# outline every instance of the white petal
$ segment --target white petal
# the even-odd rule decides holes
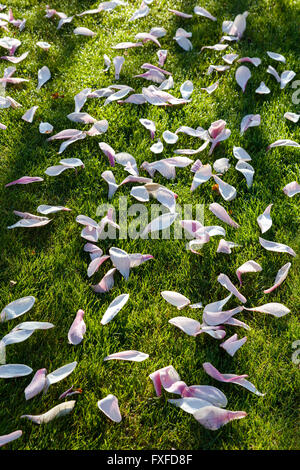
[[[98,408],[107,416],[113,421],[117,422],[117,423],[121,422],[122,418],[120,412],[118,404],[118,400],[116,396],[109,394],[109,395],[101,400],[100,399],[97,403]]]
[[[183,295],[179,293],[172,291],[162,291],[161,294],[164,299],[169,303],[174,306],[179,310],[190,304],[190,300]]]
[[[104,314],[102,319],[101,322],[102,325],[106,325],[108,323],[114,318],[127,302],[129,298],[129,294],[121,294],[113,300]]]

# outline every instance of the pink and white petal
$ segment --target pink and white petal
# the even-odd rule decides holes
[[[34,376],[32,380],[28,386],[26,387],[24,391],[25,395],[25,399],[28,400],[32,398],[41,392],[42,392],[45,386],[46,382],[46,377],[47,371],[44,367],[43,369],[39,369]]]
[[[0,438],[0,447],[1,447],[21,437],[22,435],[22,431],[20,430],[18,430],[6,435],[1,435]]]
[[[232,283],[227,275],[226,275],[222,273],[217,278],[219,283],[230,292],[239,299],[242,303],[246,303],[247,299],[240,293]]]
[[[241,419],[247,416],[247,413],[243,411],[234,411],[226,410],[213,406],[206,406],[196,411],[193,415],[196,420],[203,426],[207,429],[214,431],[217,430],[226,424],[233,420]]]
[[[106,311],[105,312],[101,320],[101,325],[105,325],[111,321],[119,312],[124,306],[127,302],[129,298],[129,294],[121,294],[113,300]]]
[[[210,203],[209,209],[215,216],[227,224],[235,228],[239,228],[239,225],[234,221],[231,218],[224,208],[219,204],[217,203],[212,203],[211,205]]]
[[[273,302],[275,303],[270,303],[260,306],[252,308],[245,308],[245,310],[252,311],[269,314],[279,318],[286,315],[286,314],[290,313],[290,310],[282,304],[281,303]]]
[[[276,288],[280,286],[282,283],[287,277],[289,270],[291,266],[291,263],[288,263],[286,264],[280,268],[276,276],[274,283],[274,285],[268,289],[263,291],[265,294],[273,292]]]
[[[242,277],[241,279],[242,274],[250,272],[258,272],[262,271],[262,267],[256,262],[252,260],[249,260],[243,264],[236,270],[236,274],[240,283],[240,286],[242,286]]]
[[[237,338],[237,334],[234,334],[234,335],[227,339],[224,343],[220,344],[220,348],[221,346],[232,358],[234,355],[240,347],[244,345],[247,340],[247,337],[244,337],[239,340]]]
[[[112,269],[108,271],[99,283],[100,284],[94,285],[92,287],[95,293],[105,293],[112,289],[114,285],[114,275],[116,271],[116,268],[112,268]]]
[[[124,360],[128,361],[141,362],[149,358],[149,355],[139,351],[133,350],[129,350],[127,351],[123,351],[116,353],[110,355],[104,358],[104,361],[113,360]]]
[[[177,327],[183,331],[185,333],[190,336],[196,336],[201,333],[200,328],[200,323],[194,319],[182,316],[178,316],[173,318],[169,320],[169,323]]]
[[[183,309],[185,307],[190,304],[190,300],[186,297],[183,295],[177,292],[171,291],[162,291],[161,294],[164,299],[169,303],[174,306],[179,310]]]
[[[121,249],[116,247],[111,247],[109,250],[110,257],[112,262],[114,266],[122,275],[126,280],[128,280],[130,272],[130,261],[128,253]]]
[[[70,344],[76,345],[80,344],[86,331],[86,327],[85,323],[83,319],[84,313],[84,311],[80,309],[77,313],[75,319],[72,324],[69,330],[68,335],[68,339]]]
[[[284,244],[279,243],[266,240],[260,237],[259,236],[259,241],[262,247],[269,251],[280,252],[289,254],[295,257],[296,256],[297,256],[294,250],[290,247]]]
[[[26,418],[33,422],[37,424],[44,424],[49,422],[52,421],[52,420],[70,413],[73,409],[76,403],[76,401],[72,400],[74,401],[69,401],[58,405],[51,409],[47,412],[43,414],[39,415],[22,415],[21,418]]]
[[[283,188],[283,192],[289,197],[292,197],[297,194],[300,193],[300,184],[295,181],[292,182],[288,184]]]

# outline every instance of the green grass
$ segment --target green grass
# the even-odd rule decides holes
[[[300,338],[297,316],[299,309],[299,257],[265,251],[258,242],[260,231],[255,219],[272,202],[273,225],[264,238],[290,245],[299,254],[299,195],[289,199],[281,189],[288,183],[299,178],[299,150],[285,147],[266,152],[267,145],[282,137],[300,141],[299,126],[282,118],[286,111],[300,112],[292,102],[293,90],[290,83],[283,91],[265,69],[271,63],[278,71],[293,70],[299,73],[299,3],[291,0],[166,1],[154,1],[149,16],[130,24],[128,20],[141,1],[130,1],[130,6],[116,8],[113,12],[79,18],[57,30],[57,21],[44,18],[45,3],[31,0],[10,0],[16,18],[27,18],[26,28],[21,34],[11,26],[11,34],[23,41],[16,55],[30,50],[28,58],[17,65],[16,76],[30,78],[29,84],[7,87],[7,93],[22,104],[23,108],[1,110],[0,121],[8,127],[0,133],[1,262],[0,267],[1,308],[19,297],[34,295],[38,302],[21,320],[53,321],[55,328],[45,332],[38,331],[25,342],[7,347],[7,363],[25,363],[35,370],[46,367],[49,372],[69,362],[78,360],[78,366],[71,376],[50,388],[49,393],[26,402],[23,391],[32,377],[7,380],[0,383],[0,435],[22,428],[24,437],[6,447],[13,449],[289,449],[297,449],[297,386],[298,366],[292,363],[292,343]],[[225,119],[232,136],[216,148],[211,158],[207,149],[198,156],[204,164],[225,156],[229,158],[232,166],[223,179],[237,188],[237,198],[227,204],[212,188],[212,180],[190,194],[192,175],[189,168],[178,169],[176,180],[169,182],[157,174],[154,180],[176,191],[180,204],[205,204],[205,225],[219,224],[207,208],[211,202],[220,202],[241,226],[239,230],[226,226],[226,239],[242,245],[230,255],[217,254],[218,236],[206,244],[199,257],[185,250],[185,240],[107,240],[99,244],[106,253],[111,245],[130,252],[151,253],[155,259],[132,271],[128,283],[117,273],[115,288],[106,295],[95,295],[90,286],[100,280],[108,268],[107,262],[91,280],[86,274],[89,257],[83,250],[84,241],[80,236],[81,228],[74,219],[80,213],[95,218],[98,205],[107,202],[107,186],[100,174],[110,168],[97,143],[104,140],[117,151],[126,151],[134,155],[138,164],[156,159],[151,153],[149,133],[137,122],[140,117],[156,121],[158,138],[166,128],[174,131],[181,125],[207,128],[214,120]],[[175,86],[171,93],[178,97],[180,85],[187,79],[193,80],[195,90],[188,105],[166,109],[146,105],[140,106],[111,104],[104,108],[102,99],[88,100],[83,109],[98,119],[107,119],[110,127],[105,135],[86,139],[71,146],[62,154],[62,158],[76,157],[82,159],[86,168],[78,172],[68,171],[57,177],[44,177],[44,183],[4,188],[5,184],[24,175],[43,176],[46,167],[59,163],[58,142],[48,143],[38,130],[39,121],[50,121],[56,132],[75,125],[65,117],[74,110],[73,96],[87,86],[96,89],[115,83],[113,69],[107,74],[103,73],[103,53],[113,57],[124,53],[110,48],[119,42],[132,40],[137,32],[149,31],[152,26],[164,26],[168,34],[160,42],[169,53],[165,66],[173,74]],[[218,274],[224,272],[237,284],[235,269],[251,258],[263,267],[262,273],[245,275],[242,291],[251,307],[274,301],[287,305],[292,312],[281,319],[259,313],[245,312],[237,317],[251,325],[246,344],[232,358],[219,347],[219,342],[206,335],[191,338],[167,322],[179,312],[160,297],[161,290],[175,290],[189,297],[193,303],[201,300],[204,304],[226,297],[226,292],[217,281]],[[191,416],[168,404],[166,392],[158,400],[148,374],[169,364],[173,365],[187,384],[208,384],[218,386],[227,396],[229,409],[247,411],[246,419],[233,422],[215,432],[207,431]],[[216,81],[217,75],[206,76],[208,64],[221,64],[224,53],[206,50],[199,55],[201,46],[218,43],[222,22],[246,10],[250,11],[243,40],[229,46],[225,53],[236,52],[241,56],[260,57],[263,63],[257,68],[249,64],[252,75],[244,95],[234,79],[236,64],[220,78],[220,88],[210,96],[200,90]],[[39,414],[58,404],[58,396],[72,384],[83,389],[72,414],[41,427],[20,418],[21,414]],[[133,87],[138,92],[151,82],[133,78],[144,62],[157,63],[157,47],[151,42],[143,47],[127,51],[119,82]],[[5,229],[17,221],[12,210],[35,212],[39,204],[67,205],[73,212],[54,214],[51,224],[39,229]],[[244,374],[266,395],[260,398],[238,386],[216,382],[203,371],[202,363],[210,361],[222,372]],[[234,169],[236,161],[232,154],[233,145],[244,147],[250,153],[255,171],[253,187],[248,191],[243,175]],[[97,408],[97,401],[110,393],[118,397],[123,421],[119,424],[111,423]],[[67,333],[79,307],[84,309],[87,332],[82,344],[75,347],[68,344]],[[102,362],[105,355],[125,349],[135,349],[148,353],[150,357],[144,363]],[[118,294],[130,293],[129,302],[112,322],[103,328],[99,321],[110,303]],[[71,15],[97,6],[99,1],[63,0],[52,2],[50,6]],[[217,23],[197,16],[184,21],[167,12],[169,6],[189,13],[198,2],[218,18]],[[184,52],[172,39],[178,26],[192,32],[193,52]],[[278,268],[292,260],[292,267],[284,284],[268,296],[262,291],[272,285]],[[239,129],[242,116],[260,112],[263,123],[240,136]],[[53,77],[40,91],[36,91],[38,69],[44,65],[50,68]],[[72,35],[75,26],[85,26],[98,33],[93,39]],[[39,106],[32,125],[23,121],[20,116],[33,105]],[[272,61],[266,55],[267,50],[283,53],[287,60],[286,65]],[[197,147],[198,141],[181,134],[178,148]],[[129,196],[130,189],[126,184],[118,190],[112,202],[117,211],[119,196]],[[263,79],[272,92],[261,96],[253,93]],[[0,325],[0,338],[20,322],[16,320]],[[127,175],[122,166],[113,168],[117,183]],[[53,45],[47,54],[35,45],[40,39]],[[187,309],[182,314],[201,320],[202,311]],[[227,338],[234,333],[244,337],[245,330],[227,327]],[[172,157],[173,147],[167,146],[158,159]],[[1,61],[1,75],[9,63]],[[54,92],[63,97],[53,99]],[[237,304],[232,298],[229,307]]]

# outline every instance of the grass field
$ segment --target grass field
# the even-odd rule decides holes
[[[291,82],[283,91],[266,69],[269,63],[279,71],[294,70],[298,75],[300,2],[289,0],[268,0],[182,1],[154,0],[148,17],[132,22],[127,21],[141,2],[134,1],[113,11],[77,18],[57,31],[58,19],[45,19],[45,3],[31,0],[9,0],[16,18],[27,18],[26,29],[21,33],[10,25],[11,33],[1,35],[15,36],[23,42],[15,55],[30,51],[27,59],[17,65],[16,76],[31,79],[27,84],[7,87],[7,93],[22,104],[22,108],[1,110],[0,121],[8,127],[0,133],[1,262],[0,270],[1,308],[13,300],[28,295],[37,297],[36,306],[19,321],[33,320],[53,322],[56,328],[44,332],[38,331],[25,342],[7,347],[7,363],[25,363],[35,370],[45,367],[50,371],[75,360],[79,363],[72,375],[52,387],[45,396],[40,395],[27,402],[23,393],[32,376],[0,381],[0,436],[22,428],[23,437],[4,448],[9,449],[203,449],[299,449],[297,434],[297,376],[299,389],[299,367],[292,362],[292,343],[300,338],[297,316],[299,311],[299,196],[288,198],[281,189],[288,183],[299,178],[299,149],[284,147],[265,152],[267,145],[279,139],[287,138],[300,142],[299,126],[283,118],[285,111],[300,112],[300,108],[293,104]],[[107,158],[99,151],[98,142],[105,141],[117,151],[128,151],[139,163],[172,156],[174,148],[197,148],[198,142],[182,133],[176,147],[166,145],[164,153],[158,156],[151,154],[149,133],[139,123],[139,118],[153,119],[157,126],[157,138],[167,129],[174,131],[181,125],[208,128],[216,119],[224,119],[232,133],[230,138],[218,146],[210,158],[207,149],[198,156],[204,164],[222,157],[230,158],[231,167],[223,179],[237,188],[237,198],[227,204],[212,188],[213,180],[190,193],[192,175],[189,168],[178,169],[176,179],[169,182],[157,173],[153,179],[177,192],[179,204],[205,204],[205,225],[224,225],[227,239],[242,245],[229,255],[216,253],[219,237],[213,238],[197,256],[185,249],[186,240],[106,240],[99,244],[106,253],[112,245],[130,252],[150,253],[156,258],[131,271],[128,283],[117,273],[114,289],[105,295],[95,294],[91,288],[109,268],[106,262],[91,280],[86,273],[89,257],[83,250],[84,241],[80,236],[81,228],[74,219],[80,213],[95,218],[98,205],[107,202],[107,185],[100,176],[103,171],[110,169]],[[103,99],[89,99],[83,109],[95,118],[108,120],[109,128],[106,134],[74,143],[60,157],[57,142],[48,142],[38,129],[39,121],[53,123],[55,133],[70,127],[89,128],[69,122],[66,115],[74,111],[74,95],[85,88],[98,89],[115,83],[113,66],[109,73],[103,73],[103,54],[126,56],[119,83],[131,86],[138,92],[151,83],[132,76],[141,72],[140,66],[145,62],[157,64],[157,48],[152,42],[125,53],[110,48],[119,42],[132,41],[137,32],[149,31],[152,26],[164,26],[168,33],[160,42],[169,53],[165,66],[173,75],[175,86],[170,92],[178,97],[181,84],[189,78],[194,85],[191,104],[165,109],[149,105],[136,106],[113,103],[105,107]],[[282,318],[246,311],[237,317],[252,326],[250,332],[227,326],[227,338],[237,331],[239,337],[247,335],[249,340],[232,359],[208,334],[192,338],[168,323],[169,318],[182,314],[201,320],[202,311],[187,309],[180,313],[161,298],[160,291],[173,290],[186,295],[193,303],[201,301],[205,304],[224,298],[227,293],[216,280],[219,273],[224,272],[238,285],[234,270],[250,258],[261,263],[262,273],[244,275],[243,293],[248,299],[247,306],[253,307],[269,302],[281,302],[292,311]],[[157,399],[148,374],[169,364],[173,365],[185,383],[215,385],[227,395],[229,410],[244,410],[249,414],[245,419],[233,422],[215,432],[206,430],[190,415],[168,404],[168,393]],[[209,64],[222,64],[222,52],[206,50],[199,54],[201,46],[217,44],[222,34],[222,20],[231,20],[245,10],[250,11],[242,41],[230,44],[225,53],[236,52],[241,57],[260,57],[263,63],[257,68],[248,63],[252,76],[244,95],[235,80],[236,63],[220,79],[220,87],[211,96],[199,90],[217,81],[217,74],[205,75]],[[72,384],[83,389],[72,414],[41,427],[19,417],[23,414],[39,414],[58,404],[58,396]],[[40,228],[7,230],[17,219],[12,210],[35,212],[40,204],[65,205],[73,211],[54,214],[52,223]],[[222,372],[244,374],[266,395],[260,398],[240,387],[214,381],[203,371],[202,362],[210,362]],[[266,251],[259,244],[260,231],[255,218],[272,204],[273,227],[262,237],[289,245],[298,253],[298,257]],[[253,187],[248,190],[243,175],[235,170],[234,145],[243,147],[250,153],[255,171]],[[117,395],[123,420],[120,424],[112,423],[97,409],[97,401],[111,393]],[[78,308],[85,310],[86,336],[79,346],[68,345],[67,334]],[[55,178],[43,175],[47,167],[58,164],[60,158],[78,157],[85,163],[85,170],[67,171]],[[103,328],[99,323],[111,300],[122,293],[130,293],[129,302],[114,320]],[[98,6],[98,1],[62,0],[52,2],[50,6],[71,15]],[[149,359],[141,363],[102,360],[107,354],[133,348],[149,354]],[[220,202],[242,227],[236,230],[219,222],[207,208],[211,202]],[[198,3],[218,18],[216,22],[194,15],[191,20],[180,19],[168,12],[168,7],[191,13]],[[192,32],[193,52],[184,52],[172,39],[179,26]],[[262,291],[272,285],[278,269],[289,261],[293,262],[287,280],[270,295]],[[239,129],[242,116],[260,112],[262,123],[240,136]],[[5,184],[25,175],[45,177],[42,183],[4,188]],[[37,92],[37,72],[44,64],[49,67],[53,78]],[[98,33],[94,38],[75,36],[72,29],[77,26],[85,26]],[[20,117],[33,105],[39,105],[33,124],[25,123]],[[266,54],[267,50],[284,54],[287,64],[272,61]],[[124,184],[111,202],[118,210],[118,196],[129,196],[130,188]],[[18,319],[0,325],[0,338],[19,323]],[[269,95],[258,95],[254,92],[262,80],[272,89]],[[113,171],[118,183],[128,174],[117,164]],[[48,41],[52,46],[48,53],[36,46],[36,41]],[[1,72],[11,64],[1,60]],[[229,308],[238,304],[231,298]]]

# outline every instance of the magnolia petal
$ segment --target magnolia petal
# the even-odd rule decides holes
[[[268,94],[270,93],[270,89],[266,86],[264,82],[263,81],[259,84],[261,85],[255,90],[256,93],[261,94]]]
[[[100,267],[106,260],[110,258],[111,257],[107,255],[101,256],[102,255],[98,256],[93,259],[92,260],[88,267],[87,273],[88,277],[90,277],[96,272],[97,272]]]
[[[231,254],[231,249],[235,247],[239,247],[239,245],[233,242],[224,240],[225,239],[221,239],[218,246],[217,251],[217,253],[222,253]]]
[[[210,164],[205,164],[207,165],[204,165],[197,171],[195,173],[191,187],[191,191],[194,191],[197,187],[203,183],[207,182],[211,177],[212,175],[212,169]]]
[[[155,123],[153,121],[146,119],[139,119],[140,123],[148,130],[150,131],[151,140],[152,139],[153,139],[155,134],[156,128]]]
[[[141,362],[149,358],[149,355],[135,350],[129,350],[127,351],[123,351],[116,353],[110,355],[104,358],[104,361],[116,359],[114,360],[124,360],[137,362]]]
[[[245,162],[247,161],[251,161],[251,158],[249,154],[241,147],[235,147],[234,145],[233,150],[233,154],[237,159]]]
[[[195,411],[193,415],[196,420],[203,426],[207,429],[214,431],[217,430],[229,422],[236,419],[241,419],[247,416],[247,413],[243,411],[234,411],[226,410],[213,406],[208,406],[198,409],[200,410]]]
[[[211,406],[211,402],[204,400],[200,398],[190,397],[183,397],[185,398],[175,399],[168,399],[168,402],[178,407],[184,411],[188,413],[193,414],[199,409],[204,407]]]
[[[227,64],[232,65],[233,62],[238,58],[238,54],[230,53],[232,54],[227,54],[222,57],[222,58]]]
[[[188,100],[193,92],[194,86],[193,88],[193,83],[189,80],[187,80],[181,85],[180,90],[181,95],[184,99]]]
[[[215,175],[213,175],[213,177],[215,181],[218,185],[219,191],[221,195],[225,201],[229,201],[233,200],[236,196],[236,189],[232,186],[230,184],[226,183],[217,176]]]
[[[261,63],[261,59],[259,58],[253,57],[255,58],[246,57],[244,57],[240,59],[236,62],[241,63],[246,62],[250,63],[256,67],[260,65]]]
[[[190,336],[197,336],[201,331],[200,323],[194,319],[182,316],[178,316],[173,318],[169,320],[169,323],[177,327]]]
[[[284,244],[279,243],[266,240],[260,237],[259,236],[259,241],[262,247],[269,251],[287,253],[295,257],[296,255],[295,251],[290,247]]]
[[[126,280],[128,280],[130,272],[130,261],[128,253],[121,249],[116,247],[113,247],[109,249],[110,258],[114,266],[122,275],[125,279]]]
[[[29,321],[26,321],[28,322],[23,322],[14,327],[12,331],[25,330],[35,331],[36,330],[45,330],[53,328],[55,326],[51,323],[47,322]]]
[[[261,118],[259,114],[255,115],[252,114],[244,116],[244,117],[241,122],[240,131],[241,135],[243,135],[249,127],[259,126],[261,122]]]
[[[272,148],[284,146],[294,147],[299,148],[300,146],[300,144],[296,142],[289,139],[281,139],[274,142],[267,147],[267,151],[271,149]]]
[[[175,383],[180,381],[180,377],[176,370],[171,365],[157,370],[149,375],[149,377],[152,381],[154,385],[156,393],[157,396],[161,396],[162,387],[167,390],[171,388]]]
[[[230,292],[239,299],[242,303],[246,303],[247,299],[241,294],[240,293],[232,283],[227,275],[226,275],[222,273],[217,278],[219,283]]]
[[[26,365],[20,364],[7,364],[0,366],[0,378],[13,378],[26,376],[32,373],[33,371],[31,368]]]
[[[104,142],[100,142],[99,145],[100,148],[103,152],[108,158],[111,166],[115,166],[115,153],[114,149]]]
[[[228,44],[216,44],[212,46],[203,46],[201,49],[201,51],[206,49],[218,51],[222,51],[226,49],[228,46]]]
[[[119,312],[127,302],[129,298],[129,294],[122,294],[117,297],[111,303],[108,308],[105,312],[101,320],[101,325],[105,325],[111,321]]]
[[[211,205],[210,203],[209,209],[215,216],[227,224],[235,228],[239,228],[239,225],[234,221],[231,218],[224,208],[219,204],[217,203],[212,203]]]
[[[108,199],[111,199],[118,188],[118,186],[116,183],[115,178],[113,174],[110,170],[103,172],[101,175],[104,180],[108,183],[109,187],[108,195]]]
[[[232,358],[234,355],[241,346],[243,346],[247,340],[247,337],[241,338],[239,341],[237,338],[237,334],[235,334],[229,338],[224,342],[220,344],[220,348],[221,346]]]
[[[241,327],[247,330],[250,330],[250,327],[245,323],[233,317],[232,317],[225,322],[224,321],[224,325],[236,326]]]
[[[176,143],[178,139],[178,135],[167,130],[163,132],[163,137],[164,141],[168,144],[174,144]]]
[[[117,44],[118,45],[111,47],[114,49],[126,49],[131,48],[144,46],[142,42],[133,43],[135,42],[124,42]]]
[[[273,66],[268,66],[267,71],[267,73],[271,74],[276,80],[276,81],[280,83],[281,81],[281,79],[275,68],[271,67]]]
[[[41,392],[42,392],[45,386],[46,382],[46,377],[47,371],[44,367],[43,369],[39,369],[34,376],[32,380],[28,386],[26,387],[24,391],[25,395],[25,399],[28,400],[32,398]]]
[[[244,161],[239,160],[236,165],[235,167],[237,171],[239,171],[245,176],[247,183],[248,188],[250,188],[252,186],[254,173],[255,172],[253,167],[251,165]]]
[[[285,118],[295,123],[299,122],[300,114],[298,114],[290,112],[286,112],[284,115]]]
[[[142,234],[142,238],[146,236],[149,232],[154,232],[158,231],[163,230],[171,226],[174,222],[178,215],[178,213],[166,213],[152,220],[145,228]]]
[[[123,65],[125,61],[125,58],[122,56],[117,56],[113,59],[113,63],[115,68],[115,80],[119,80],[119,76]]]
[[[243,309],[243,307],[237,307],[233,309],[225,311],[213,311],[215,310],[210,311],[210,308],[208,304],[204,309],[203,314],[203,321],[209,326],[216,326],[221,325],[227,321],[233,316],[238,313],[240,313]]]
[[[273,204],[270,204],[261,215],[258,216],[257,221],[262,233],[264,233],[269,230],[272,225],[272,220],[270,214]]]
[[[202,91],[206,91],[209,94],[213,93],[219,86],[219,81],[218,81],[206,88],[201,88]]]
[[[168,51],[166,50],[159,50],[157,51],[158,61],[160,66],[163,67],[167,57]]]
[[[100,284],[94,285],[92,287],[95,293],[105,293],[109,291],[114,285],[114,276],[116,269],[117,268],[112,268],[112,269],[108,271],[99,283]]]
[[[241,287],[242,285],[242,280],[241,276],[243,273],[254,272],[258,272],[262,271],[262,267],[259,264],[252,260],[249,260],[242,265],[236,270],[236,274],[239,280],[240,284]]]
[[[5,346],[5,347],[12,344],[16,344],[24,341],[28,339],[34,332],[33,330],[12,330],[11,332],[4,336],[1,340],[1,344]]]
[[[292,182],[288,184],[283,188],[283,192],[289,197],[292,197],[297,194],[300,193],[300,184],[295,181]]]
[[[269,51],[267,51],[267,55],[274,60],[284,63],[286,62],[286,60],[284,56],[280,54]]]
[[[74,29],[73,33],[76,35],[80,35],[87,36],[91,37],[96,35],[96,33],[87,28],[83,27],[78,27]]]
[[[22,184],[28,184],[36,182],[40,182],[43,181],[43,178],[37,177],[33,177],[25,176],[16,180],[5,185],[5,187],[8,187],[13,185]]]
[[[22,435],[22,431],[20,430],[18,430],[6,435],[1,435],[0,438],[0,448],[8,443],[13,441],[21,437]]]
[[[77,365],[77,364],[76,360],[75,362],[69,363],[57,369],[46,376],[46,382],[44,390],[44,393],[46,393],[50,385],[51,385],[60,381],[64,379],[68,376],[73,372]]]
[[[207,75],[209,75],[214,71],[221,73],[226,71],[226,70],[230,69],[230,66],[228,64],[227,66],[221,65],[210,65],[207,72]]]
[[[177,36],[179,37],[175,37],[175,39],[177,43],[180,47],[186,51],[191,51],[193,48],[193,46],[190,40],[186,37],[182,36]]]
[[[109,418],[113,421],[118,423],[121,422],[122,418],[120,412],[118,404],[118,400],[116,396],[109,394],[109,395],[101,400],[100,399],[97,403],[98,408]]]
[[[214,170],[219,173],[224,174],[230,167],[229,159],[227,158],[221,158],[217,160],[216,160],[213,165]]]
[[[47,66],[43,66],[38,72],[38,84],[37,88],[38,90],[51,78],[51,74],[49,69]]]
[[[38,106],[34,106],[28,110],[22,117],[23,120],[27,122],[32,123],[35,113],[38,108]]]
[[[280,81],[280,87],[281,89],[285,88],[285,87],[296,75],[297,74],[293,71],[285,71],[281,74]]]
[[[240,87],[241,87],[243,92],[245,92],[246,87],[247,83],[251,76],[251,73],[248,67],[244,66],[240,66],[236,71],[235,76],[237,82]],[[239,62],[243,59],[241,59],[237,62]]]
[[[142,3],[141,7],[138,10],[137,9],[129,20],[130,21],[134,21],[137,19],[142,18],[148,15],[150,11],[149,7],[146,5]]]
[[[29,53],[29,51],[26,52],[22,54],[22,55],[18,57],[10,56],[4,56],[0,57],[0,59],[6,60],[10,62],[11,63],[17,64],[24,60],[28,55]]]
[[[279,318],[286,315],[286,314],[290,313],[290,310],[286,307],[283,304],[274,302],[275,303],[270,303],[260,306],[252,308],[245,308],[245,310],[252,311],[269,314]]]
[[[202,385],[194,385],[186,387],[182,394],[182,397],[191,397],[200,399],[206,401],[215,406],[222,407],[226,407],[227,403],[227,399],[223,392],[222,392],[217,388],[212,386]]]
[[[36,298],[32,296],[28,296],[16,300],[10,303],[6,306],[4,308],[1,312],[0,315],[0,322],[8,321],[9,320],[14,319],[24,314],[30,310],[33,306],[35,302]]]
[[[169,303],[174,306],[179,310],[190,304],[190,300],[188,298],[181,294],[173,291],[162,291],[161,294],[164,299]]]
[[[49,134],[53,131],[53,127],[50,123],[44,122],[46,123],[42,122],[39,125],[39,132],[42,134]]]
[[[76,317],[71,326],[68,333],[68,339],[70,344],[76,345],[80,344],[86,331],[86,327],[85,323],[83,319],[84,313],[85,312],[81,309],[77,311]]]
[[[21,418],[26,418],[33,422],[37,424],[44,424],[49,422],[56,418],[63,416],[70,413],[73,409],[75,405],[76,401],[74,400],[62,403],[54,407],[47,412],[43,414],[39,415],[22,415]]]
[[[195,6],[194,9],[194,13],[200,16],[206,17],[207,18],[213,21],[216,21],[217,19],[217,18],[211,15],[205,8],[197,6]]]
[[[291,263],[288,263],[286,264],[280,268],[276,276],[274,283],[274,285],[268,289],[263,291],[265,294],[269,293],[273,291],[282,284],[282,283],[286,278],[288,274],[289,270],[291,266]]]
[[[145,186],[136,186],[131,189],[130,195],[132,196],[139,201],[144,202],[146,202],[150,200],[149,194]]]

